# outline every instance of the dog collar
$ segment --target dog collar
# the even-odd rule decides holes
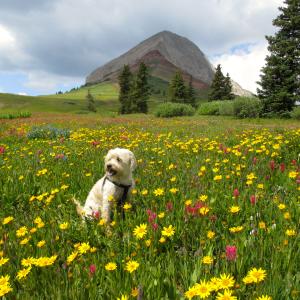
[[[108,178],[110,177],[105,176],[103,184],[104,184],[106,180],[110,181],[110,182],[119,187],[124,189],[128,189],[132,186],[130,185],[124,185],[116,182],[110,179]]]

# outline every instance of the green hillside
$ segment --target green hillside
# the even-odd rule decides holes
[[[89,90],[92,95],[93,95],[98,113],[103,114],[117,112],[119,107],[118,98],[118,86],[116,83],[105,82],[89,86],[85,86],[60,94],[33,96],[24,96],[12,94],[0,94],[0,112],[18,112],[22,111],[39,112],[60,112],[83,113],[87,113],[86,102],[85,98]],[[167,100],[168,90],[168,82],[155,77],[150,77],[151,95],[149,101],[149,108],[150,112],[160,103]],[[198,91],[198,101],[202,101],[207,98],[207,91]]]

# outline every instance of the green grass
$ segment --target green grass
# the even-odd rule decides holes
[[[111,118],[94,115],[50,114],[34,114],[30,119],[0,120],[0,276],[10,276],[7,287],[11,287],[12,291],[7,290],[7,299],[116,299],[125,294],[131,300],[132,290],[138,287],[143,290],[143,299],[183,300],[185,292],[201,281],[210,281],[213,277],[230,276],[235,281],[231,289],[238,299],[256,300],[261,295],[268,295],[275,299],[299,299],[300,276],[299,271],[299,185],[296,180],[299,175],[300,130],[299,122],[290,120],[235,120],[223,117],[186,117],[167,120],[142,115],[122,116]],[[114,210],[114,224],[105,225],[97,219],[84,223],[76,213],[72,197],[83,203],[93,184],[104,174],[104,157],[108,150],[117,147],[131,148],[137,158],[138,166],[134,174],[136,189],[131,197],[132,208],[127,211],[125,220]],[[253,267],[265,270],[266,277],[259,282],[246,285],[243,280]],[[147,224],[147,233],[140,240],[135,236],[134,229],[141,224]],[[227,245],[236,246],[237,256],[232,261],[226,258]],[[138,268],[130,274],[126,269],[126,263],[131,260],[139,263]],[[161,240],[164,227],[174,226],[174,234]],[[104,268],[108,262],[116,263],[117,269],[109,272]],[[32,257],[38,259],[32,261],[30,269],[22,260]],[[21,269],[27,269],[28,275],[24,278],[17,278]],[[27,233],[18,237],[17,233],[22,226],[26,226]],[[52,261],[44,259],[48,266],[41,266],[41,257],[53,257]],[[208,256],[214,259],[211,264],[205,264],[202,259]],[[211,291],[208,300],[216,299],[217,291]],[[77,255],[72,262],[66,263],[72,253]],[[229,230],[242,225],[239,232],[234,233]],[[232,206],[236,206],[241,210],[230,213]],[[67,223],[67,229],[59,228],[62,223]],[[9,216],[13,218],[9,223],[3,222]],[[239,195],[234,196],[234,189],[239,190]],[[216,235],[207,237],[210,230]],[[94,253],[87,249],[95,246]],[[159,228],[154,230],[154,222]]]

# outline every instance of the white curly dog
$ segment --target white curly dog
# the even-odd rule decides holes
[[[89,193],[83,208],[77,200],[73,199],[77,207],[78,214],[84,217],[92,218],[99,215],[108,222],[110,221],[111,209],[114,201],[116,201],[118,208],[122,210],[123,214],[123,205],[131,190],[135,185],[132,174],[136,167],[136,160],[134,154],[128,149],[117,148],[109,150],[105,158],[105,176],[98,180],[92,188]]]

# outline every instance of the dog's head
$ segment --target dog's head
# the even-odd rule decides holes
[[[113,177],[125,178],[129,178],[136,167],[136,160],[134,155],[130,150],[126,149],[118,148],[114,148],[116,149],[110,149],[105,158],[105,171],[108,176]]]

